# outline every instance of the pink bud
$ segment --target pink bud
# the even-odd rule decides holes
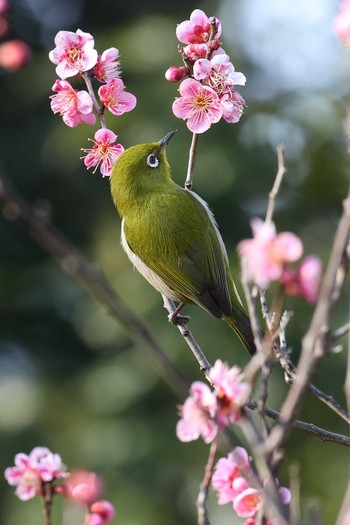
[[[105,521],[101,515],[92,513],[93,514],[88,514],[86,518],[85,525],[104,525],[105,523]]]
[[[13,40],[0,44],[0,66],[9,71],[13,72],[18,70],[28,63],[31,57],[31,51],[28,45],[24,42],[20,40]]]
[[[221,46],[221,42],[217,39],[213,39],[215,40],[210,41],[208,45],[209,49],[212,51],[214,51],[220,48]]]
[[[91,513],[100,515],[103,518],[104,522],[110,521],[115,515],[115,509],[113,505],[108,501],[104,500],[100,500],[92,504],[89,509]]]
[[[165,72],[165,77],[168,81],[173,82],[178,82],[184,78],[188,73],[188,68],[184,66],[179,67],[177,66],[172,66]]]
[[[68,484],[69,493],[69,497],[78,502],[84,504],[89,505],[101,495],[103,487],[102,481],[96,473],[84,470],[77,470],[73,471]]]

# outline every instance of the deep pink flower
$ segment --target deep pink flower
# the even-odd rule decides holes
[[[94,40],[93,36],[78,29],[75,33],[68,31],[59,31],[54,39],[56,47],[49,53],[49,57],[52,62],[57,65],[56,70],[57,75],[62,79],[66,78],[91,69],[95,66],[98,56],[97,52],[94,48]]]
[[[82,123],[93,125],[95,124],[96,120],[95,114],[93,112],[93,102],[88,92],[83,90],[79,91],[75,90],[67,80],[56,80],[55,84],[53,85],[52,90],[57,92],[57,94],[50,97],[51,101],[51,108],[54,113],[58,113],[62,116],[64,123],[70,127],[74,127]]]
[[[15,39],[0,44],[0,67],[1,67],[8,71],[13,72],[18,70],[25,66],[29,61],[32,55],[31,49],[26,43],[19,39]]]
[[[190,44],[194,43],[198,44],[207,42],[209,40],[211,29],[211,24],[213,17],[208,18],[204,12],[199,9],[195,9],[190,16],[190,20],[187,20],[179,24],[176,29],[176,35],[179,41],[185,44]],[[221,34],[221,22],[216,19],[217,29],[215,36],[215,38],[219,38]]]
[[[114,518],[115,514],[115,508],[111,502],[104,500],[94,502],[89,509],[90,513],[98,514],[99,515],[103,518],[104,522],[105,523],[106,523]]]
[[[72,472],[68,482],[66,484],[69,497],[77,502],[87,505],[89,505],[101,496],[103,488],[103,483],[100,477],[94,472],[83,470],[77,470]]]
[[[227,458],[220,458],[216,464],[212,479],[212,486],[218,493],[218,503],[222,505],[232,501],[244,490],[249,486],[242,473],[247,476],[252,475],[252,472],[248,455],[246,451],[243,447],[236,447],[228,456]]]
[[[218,122],[222,116],[222,110],[219,98],[215,91],[208,86],[202,85],[199,81],[192,79],[185,79],[179,86],[180,97],[175,100],[172,107],[173,112],[176,117],[187,121],[187,126],[189,130],[195,133],[202,133],[208,130],[212,124]]]
[[[270,282],[281,278],[284,267],[287,263],[293,262],[297,260],[301,257],[303,249],[302,243],[298,237],[292,233],[288,232],[277,234],[275,226],[272,222],[264,222],[259,219],[255,219],[251,222],[253,233],[253,239],[244,240],[239,243],[238,250],[241,256],[243,265],[248,279],[253,281],[261,288],[266,288]]]
[[[333,25],[334,29],[338,36],[344,43],[345,45],[350,46],[350,0],[344,0],[340,5],[339,11],[337,15],[334,20]]]
[[[65,465],[63,464],[60,456],[51,452],[47,447],[35,447],[29,455],[22,453],[16,454],[15,459],[15,466],[7,468],[4,475],[9,484],[16,487],[15,493],[20,500],[27,500],[32,498],[40,492],[42,482],[50,482],[56,479],[66,478],[68,476]]]
[[[212,442],[216,436],[218,430],[218,426],[214,420],[217,406],[215,395],[205,383],[197,381],[192,384],[190,390],[190,394],[183,405],[179,407],[181,419],[178,422],[176,428],[176,434],[179,439],[184,442],[188,442],[202,437],[206,443]]]
[[[99,88],[98,93],[101,101],[104,107],[108,109],[113,115],[119,116],[134,109],[136,105],[136,97],[132,94],[124,91],[125,87],[123,81],[119,78],[113,78],[104,85]]]
[[[94,174],[99,166],[102,176],[110,176],[111,171],[115,162],[119,156],[123,153],[124,149],[121,144],[115,144],[117,137],[111,130],[105,128],[101,128],[94,134],[94,140],[88,139],[95,143],[92,148],[84,148],[81,150],[88,154],[84,157],[84,163],[88,169],[94,167]]]
[[[251,389],[249,384],[244,381],[240,368],[235,366],[230,368],[220,360],[217,360],[214,365],[210,370],[209,375],[210,380],[215,389],[217,400],[217,407],[216,421],[221,428],[227,427],[230,422],[236,423],[240,420],[242,407],[247,403]]]
[[[194,62],[198,59],[203,58],[205,58],[208,50],[208,48],[207,44],[190,44],[183,48],[184,53],[187,57]]]
[[[322,264],[319,258],[315,256],[307,256],[301,263],[297,269],[285,268],[281,277],[281,284],[288,295],[293,296],[302,296],[309,302],[313,303],[317,300],[322,274]]]
[[[113,78],[120,77],[120,63],[118,59],[119,55],[119,50],[113,47],[106,50],[100,55],[98,57],[97,62],[93,69],[93,73],[97,79],[101,82],[107,82]]]

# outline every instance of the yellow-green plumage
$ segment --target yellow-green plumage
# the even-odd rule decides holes
[[[172,136],[172,131],[159,142],[134,146],[125,151],[116,162],[111,175],[111,191],[114,203],[122,219],[122,244],[131,261],[144,277],[160,292],[172,299],[185,303],[196,304],[216,317],[225,319],[240,338],[249,352],[254,353],[255,349],[249,321],[242,307],[230,273],[225,247],[212,214],[205,203],[196,194],[177,185],[171,178],[169,165],[166,158],[165,147]]]

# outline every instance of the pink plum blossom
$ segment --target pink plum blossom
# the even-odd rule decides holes
[[[132,94],[124,91],[125,87],[123,81],[118,78],[113,78],[104,85],[99,88],[98,94],[103,105],[106,108],[114,115],[119,116],[134,109],[136,105],[136,97]]]
[[[190,44],[194,43],[198,44],[207,42],[209,39],[211,31],[211,22],[213,21],[213,17],[208,18],[204,12],[199,9],[195,9],[191,14],[189,19],[179,24],[176,29],[176,35],[179,41],[185,44]],[[217,31],[214,37],[219,38],[221,34],[221,22],[216,19]]]
[[[35,447],[29,455],[22,453],[16,454],[15,459],[15,466],[7,468],[4,475],[9,484],[16,487],[16,494],[18,498],[24,501],[33,498],[35,495],[40,494],[42,482],[51,482],[55,479],[62,479],[68,476],[65,465],[63,464],[60,456],[51,452],[47,447]]]
[[[322,263],[318,257],[310,255],[303,260],[297,269],[285,268],[281,277],[281,284],[288,295],[293,296],[303,296],[308,302],[312,303],[317,300],[322,274]]]
[[[18,70],[25,66],[29,61],[32,55],[30,47],[23,41],[18,39],[14,39],[0,44],[0,67],[1,67],[8,71],[13,72]]]
[[[101,478],[94,472],[83,470],[76,470],[71,473],[69,480],[66,485],[67,487],[67,495],[72,499],[82,504],[89,505],[101,496],[103,485]]]
[[[94,47],[94,40],[93,36],[78,29],[75,33],[68,31],[59,31],[54,39],[56,47],[49,53],[49,57],[52,62],[57,65],[56,70],[57,75],[62,79],[87,71],[94,67],[98,58],[98,54]]]
[[[249,486],[242,473],[246,476],[251,476],[252,474],[249,457],[246,451],[243,447],[236,447],[228,456],[227,458],[220,458],[216,464],[212,479],[212,486],[219,494],[218,504],[222,505],[231,502],[244,490],[249,487]]]
[[[203,80],[219,94],[219,95],[236,85],[245,85],[246,81],[246,77],[241,73],[236,71],[229,57],[222,48],[220,48],[212,53],[210,60],[205,58],[199,59],[196,61],[193,67],[193,74],[195,79],[199,80]]]
[[[249,487],[236,496],[233,502],[233,508],[239,517],[245,517],[247,518],[255,516],[259,510],[262,502],[262,495],[260,491],[255,488]]]
[[[212,384],[215,388],[218,408],[217,407],[216,421],[221,428],[227,427],[230,422],[236,423],[240,420],[242,407],[247,403],[251,389],[249,384],[244,381],[240,368],[235,366],[230,368],[220,360],[217,360],[214,365],[210,370],[209,374],[209,378]]]
[[[84,163],[88,169],[92,167],[96,168],[93,170],[94,174],[99,166],[102,176],[110,176],[114,164],[117,159],[124,151],[124,147],[120,144],[115,144],[117,137],[110,129],[102,128],[97,130],[94,136],[94,140],[90,139],[94,144],[92,148],[84,148],[81,150],[88,154],[84,157]]]
[[[234,90],[229,90],[221,95],[220,100],[224,120],[229,123],[235,123],[239,121],[243,113],[243,109],[245,105],[245,101],[243,97],[239,93]]]
[[[67,80],[56,80],[55,84],[53,85],[52,90],[57,92],[57,94],[51,96],[51,108],[54,113],[58,113],[62,116],[64,123],[70,127],[74,127],[82,123],[94,125],[96,120],[95,114],[93,112],[93,102],[91,97],[88,92],[83,90],[79,91],[75,90]]]
[[[215,395],[205,383],[197,381],[192,384],[190,390],[190,394],[183,405],[179,407],[181,419],[177,422],[176,434],[180,441],[187,442],[195,440],[201,436],[206,443],[212,442],[217,435],[218,427],[214,420],[217,406]]]
[[[350,0],[344,0],[340,5],[339,13],[337,15],[334,20],[333,25],[335,31],[338,36],[343,42],[346,46],[350,46]]]
[[[212,124],[218,122],[222,116],[222,110],[219,98],[215,91],[208,86],[202,85],[199,81],[192,79],[185,79],[179,86],[180,97],[175,100],[172,107],[173,112],[176,117],[187,121],[187,126],[189,130],[195,133],[202,133],[208,130]]]
[[[100,55],[98,57],[97,62],[93,69],[93,73],[97,80],[101,82],[107,82],[111,80],[120,76],[120,62],[117,60],[119,56],[119,50],[113,47],[106,50]]]
[[[259,219],[253,219],[251,223],[253,234],[253,239],[244,240],[239,243],[238,248],[248,280],[253,280],[261,289],[266,288],[270,282],[281,278],[284,268],[286,264],[297,260],[301,257],[303,249],[302,243],[298,237],[292,233],[288,232],[277,234],[274,223],[270,222],[264,222]]]

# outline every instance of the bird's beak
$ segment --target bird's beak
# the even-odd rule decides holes
[[[169,132],[159,141],[159,149],[160,151],[166,146],[177,131],[178,130],[174,130]]]

